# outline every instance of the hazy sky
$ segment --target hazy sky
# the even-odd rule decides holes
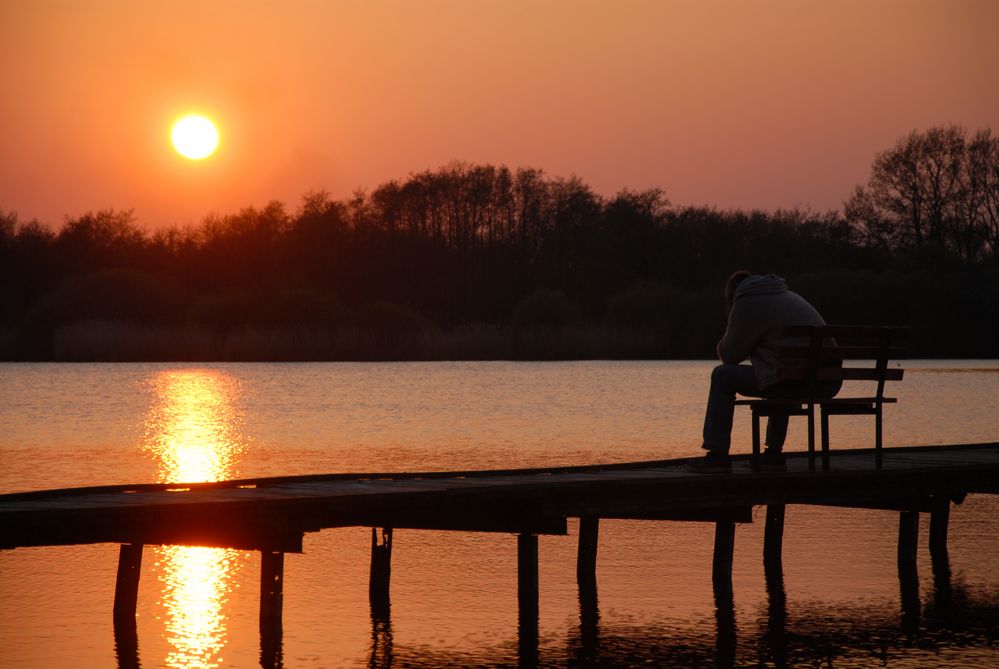
[[[147,0],[1,0],[0,13],[0,209],[53,224],[91,210],[132,208],[145,226],[197,223],[204,215],[280,199],[295,209],[305,191],[324,189],[339,197],[454,160],[541,168],[553,176],[577,175],[601,193],[661,186],[676,204],[713,204],[723,208],[839,207],[854,185],[866,181],[872,157],[912,130],[950,122],[999,132],[999,0],[770,0],[548,1],[541,0],[198,2]],[[216,119],[223,137],[216,155],[195,163],[176,155],[169,142],[170,123],[185,111],[200,111]]]

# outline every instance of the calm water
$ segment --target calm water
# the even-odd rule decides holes
[[[0,492],[83,485],[375,470],[388,471],[582,464],[696,455],[710,362],[661,362],[138,365],[0,365]],[[999,500],[973,495],[951,515],[949,573],[932,567],[924,544],[920,548],[918,603],[903,602],[895,561],[896,513],[797,507],[788,508],[783,588],[766,589],[761,561],[762,517],[737,529],[733,605],[716,606],[710,579],[712,524],[605,520],[601,525],[598,600],[581,608],[575,581],[575,524],[568,537],[541,537],[539,662],[546,666],[613,667],[678,666],[873,666],[906,667],[999,666]],[[374,625],[366,601],[370,531],[353,527],[306,535],[304,554],[285,556],[283,663],[287,667],[489,667],[518,665],[515,536],[396,530],[393,554],[391,619]],[[258,609],[260,555],[241,551],[184,547],[147,547],[138,600],[138,656],[143,667],[259,667]],[[0,551],[0,667],[109,667],[117,661],[111,615],[118,546],[96,545]],[[999,441],[999,361],[921,361],[896,388],[901,403],[886,410],[887,446]],[[833,448],[870,444],[871,420],[840,418],[833,426]],[[739,414],[734,435],[734,451],[749,451],[749,418]],[[793,421],[787,448],[802,448],[803,429]]]

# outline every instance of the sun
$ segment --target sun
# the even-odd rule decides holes
[[[171,138],[175,150],[184,157],[194,160],[201,160],[211,155],[217,147],[219,139],[218,131],[214,123],[207,117],[200,115],[186,115],[176,121],[172,127]]]

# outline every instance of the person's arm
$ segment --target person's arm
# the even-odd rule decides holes
[[[728,322],[725,334],[719,342],[716,349],[719,360],[726,364],[739,364],[750,356],[757,339],[757,335],[750,326],[744,306],[740,303],[734,306],[729,314]]]

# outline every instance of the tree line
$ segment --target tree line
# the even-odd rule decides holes
[[[915,327],[914,347],[922,354],[993,355],[999,351],[999,141],[986,130],[971,135],[953,125],[913,133],[874,158],[870,180],[848,197],[842,214],[791,210],[749,212],[674,206],[661,190],[629,191],[602,198],[578,177],[554,178],[537,169],[455,163],[336,200],[324,192],[307,193],[294,211],[278,202],[205,218],[199,225],[144,232],[130,211],[103,210],[68,219],[59,230],[0,211],[0,355],[10,360],[60,357],[53,346],[82,323],[131,324],[147,328],[194,328],[216,339],[238,331],[279,332],[294,329],[353,335],[351,352],[327,347],[322,357],[421,357],[416,338],[473,330],[502,342],[493,354],[505,357],[632,357],[709,356],[724,324],[719,288],[733,269],[780,273],[832,321],[905,324]],[[438,346],[433,357],[461,357]]]

